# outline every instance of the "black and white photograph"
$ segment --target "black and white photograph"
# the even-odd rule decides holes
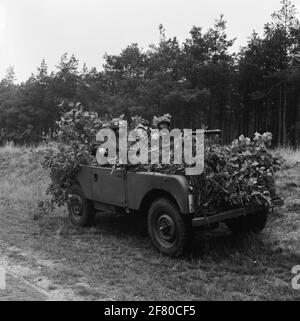
[[[109,0],[0,0],[0,301],[98,301],[98,315],[105,319],[190,318],[199,319],[201,313],[200,301],[300,301],[300,0]]]

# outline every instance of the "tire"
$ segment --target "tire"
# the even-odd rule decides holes
[[[154,245],[162,254],[173,257],[178,257],[186,250],[187,250],[191,242],[192,236],[192,228],[190,216],[184,217],[180,212],[175,203],[165,198],[154,200],[148,212],[148,232]]]
[[[265,228],[267,221],[269,210],[265,209],[262,209],[261,211],[243,216],[233,219],[226,221],[226,224],[231,231],[235,234],[244,234],[251,233],[258,234]]]
[[[71,196],[68,205],[68,210],[70,219],[73,225],[78,226],[85,227],[90,226],[94,224],[95,210],[94,205],[92,201],[86,199],[83,192],[81,186],[78,184],[76,184],[71,187]]]

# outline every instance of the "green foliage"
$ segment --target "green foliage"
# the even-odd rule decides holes
[[[92,164],[93,158],[91,155],[91,147],[96,141],[96,134],[102,126],[105,121],[99,119],[97,114],[92,112],[86,112],[82,111],[80,104],[75,105],[73,104],[69,107],[76,107],[76,108],[65,114],[57,124],[58,128],[55,138],[57,143],[54,147],[52,146],[45,150],[45,156],[43,164],[45,168],[50,169],[50,174],[51,182],[48,188],[47,193],[52,196],[52,205],[62,206],[67,202],[69,190],[73,183],[77,173],[80,169],[80,165],[87,165]]]
[[[225,206],[242,207],[250,205],[257,204],[269,207],[271,204],[271,200],[274,195],[274,175],[281,165],[281,160],[273,156],[267,147],[271,144],[272,138],[272,134],[268,133],[261,135],[257,133],[252,140],[242,135],[229,146],[221,146],[217,144],[206,145],[205,154],[205,171],[201,180],[197,183],[198,188],[197,192],[198,206],[216,207],[217,209]]]
[[[43,165],[49,172],[51,181],[46,193],[51,196],[50,208],[57,206],[62,206],[67,202],[70,189],[75,180],[77,174],[80,170],[80,165],[93,165],[97,166],[95,156],[91,156],[98,146],[96,139],[96,135],[103,126],[113,128],[123,116],[117,119],[110,116],[100,118],[97,113],[93,112],[83,111],[81,103],[70,103],[68,107],[73,108],[64,115],[57,123],[57,130],[54,136],[55,144],[50,144],[44,150],[44,156]],[[140,117],[133,117],[133,122],[131,126],[135,126],[135,123],[145,121]]]

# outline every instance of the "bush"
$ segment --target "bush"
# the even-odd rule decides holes
[[[216,207],[214,208],[227,207],[242,207],[257,204],[264,206],[271,206],[271,201],[274,194],[274,173],[280,169],[281,160],[273,156],[268,147],[271,143],[273,134],[267,133],[261,135],[257,132],[252,140],[242,135],[229,146],[223,146],[216,144],[206,145],[205,150],[205,171],[201,178],[194,178],[194,183],[198,186],[197,195],[197,206]]]

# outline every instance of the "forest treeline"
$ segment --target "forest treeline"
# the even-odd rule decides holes
[[[193,26],[187,39],[182,44],[175,38],[167,38],[163,26],[159,26],[160,42],[143,51],[137,44],[130,45],[118,55],[105,54],[105,62],[102,69],[79,67],[79,62],[74,55],[64,54],[53,72],[49,72],[44,59],[36,72],[25,82],[16,85],[14,68],[10,67],[0,83],[0,145],[10,140],[19,143],[38,143],[44,135],[54,133],[56,126],[56,122],[62,114],[72,107],[71,102],[81,102],[85,109],[96,111],[101,115],[140,114],[149,119],[154,115],[169,113],[173,116],[173,127],[222,129],[225,144],[241,134],[251,136],[256,132],[273,132],[275,145],[300,145],[300,25],[294,5],[288,0],[282,0],[282,9],[273,14],[269,22],[265,24],[263,35],[253,32],[246,46],[234,54],[232,48],[236,39],[228,39],[225,20],[222,15],[209,30],[204,31],[201,27]]]

